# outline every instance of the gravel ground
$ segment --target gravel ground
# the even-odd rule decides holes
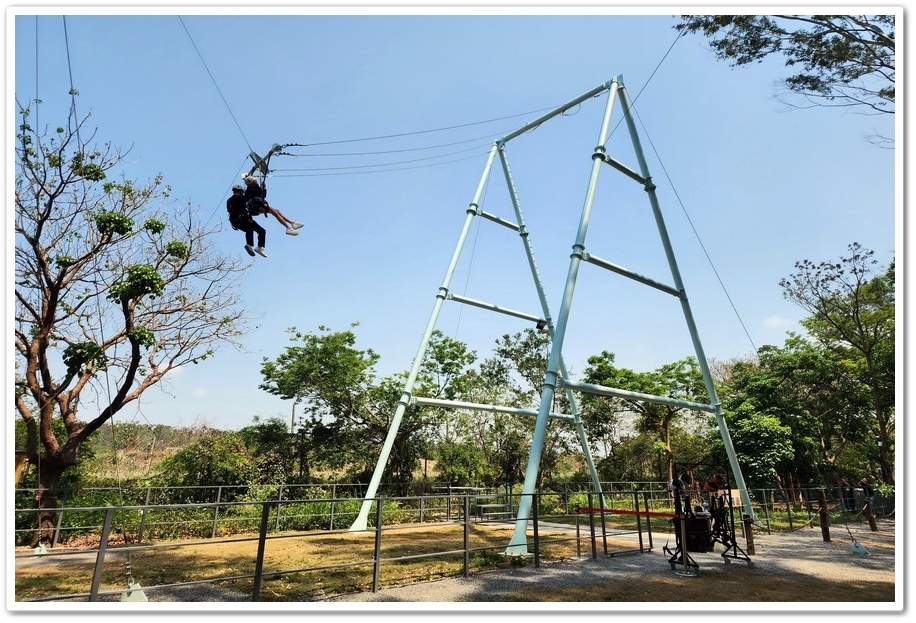
[[[618,580],[639,579],[647,584],[660,579],[669,582],[675,577],[684,582],[696,582],[737,571],[736,567],[753,570],[751,577],[770,576],[808,577],[842,584],[866,577],[871,581],[897,582],[894,526],[892,521],[882,521],[880,531],[873,533],[864,528],[847,533],[844,527],[836,526],[831,529],[831,542],[824,542],[820,528],[799,530],[791,533],[755,535],[755,552],[748,562],[740,558],[723,559],[721,545],[716,546],[717,552],[689,553],[697,567],[687,566],[692,575],[684,577],[682,565],[672,568],[661,546],[665,544],[665,534],[655,540],[656,551],[647,553],[560,562],[516,569],[475,574],[468,578],[456,578],[328,598],[326,602],[500,602],[499,595],[517,595],[532,590],[543,592],[610,584]],[[548,609],[559,604],[540,601],[537,607]],[[852,550],[855,544],[864,548],[864,552]],[[739,544],[744,551],[746,546],[739,534]]]
[[[563,561],[490,572],[478,572],[467,578],[453,578],[338,596],[297,604],[275,603],[250,604],[250,597],[209,583],[143,589],[148,602],[221,603],[225,608],[247,611],[252,609],[272,611],[290,609],[332,612],[370,610],[374,612],[389,609],[380,601],[401,609],[439,602],[452,602],[446,609],[463,610],[474,608],[488,610],[522,602],[539,602],[536,607],[541,610],[569,608],[571,600],[562,598],[563,589],[577,590],[580,603],[591,587],[607,587],[625,581],[638,580],[650,596],[674,582],[688,583],[699,591],[729,575],[745,574],[750,585],[763,576],[781,576],[800,581],[799,586],[806,586],[804,580],[813,579],[819,582],[849,583],[864,580],[896,584],[898,597],[894,603],[871,604],[872,609],[902,611],[902,573],[898,576],[894,521],[883,518],[876,533],[859,524],[849,534],[843,525],[831,527],[831,542],[824,542],[820,528],[806,528],[789,533],[755,534],[755,554],[745,557],[747,545],[739,533],[740,557],[724,558],[719,544],[714,552],[688,553],[697,566],[690,565],[686,576],[682,565],[672,566],[663,546],[675,547],[673,535],[654,534],[654,550],[650,552]],[[120,601],[119,595],[104,596],[101,601]],[[619,611],[621,603],[599,606]],[[546,594],[562,596],[542,602]],[[148,605],[136,604],[135,608],[157,609]],[[804,602],[809,596],[801,595],[797,601]],[[31,563],[27,558],[16,563]],[[486,606],[472,605],[488,602]]]

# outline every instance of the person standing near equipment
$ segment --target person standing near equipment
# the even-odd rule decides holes
[[[248,254],[252,256],[256,253],[267,258],[265,247],[266,230],[256,223],[249,212],[247,206],[247,200],[244,194],[244,189],[241,185],[237,184],[232,187],[232,194],[227,201],[226,205],[230,224],[234,229],[245,232],[246,243],[245,249]],[[257,233],[257,247],[254,247],[254,233]]]
[[[864,498],[867,502],[874,512],[874,503],[875,497],[874,490],[869,481],[867,477],[862,477],[858,485],[862,488]]]
[[[271,213],[286,229],[286,234],[295,236],[298,235],[298,229],[305,225],[299,222],[293,221],[284,215],[277,209],[270,205],[266,200],[267,191],[266,184],[260,182],[253,176],[249,174],[243,177],[247,187],[246,188],[244,194],[248,204],[248,211],[253,216]]]
[[[841,488],[841,492],[845,510],[851,512],[855,512],[854,489],[848,477],[842,477],[840,482]]]

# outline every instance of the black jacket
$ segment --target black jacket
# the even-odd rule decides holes
[[[247,209],[247,200],[244,195],[234,194],[228,198],[226,206],[229,217],[230,224],[243,223],[247,222],[251,219]]]

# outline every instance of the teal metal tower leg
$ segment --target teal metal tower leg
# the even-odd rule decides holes
[[[505,553],[514,555],[527,554],[527,528],[540,465],[549,413],[556,388],[562,349],[578,272],[580,266],[602,161],[601,157],[593,157],[593,164],[576,240],[574,245],[556,327],[553,337],[535,428],[513,535]],[[607,102],[595,154],[603,154],[609,133],[610,122],[617,91],[617,79],[610,82]]]
[[[504,143],[499,142],[499,155],[519,228],[519,234],[522,238],[531,271],[548,330],[551,336],[555,335],[555,329],[543,285],[538,271],[521,207],[516,186],[511,174],[507,156],[505,152]],[[603,495],[599,478],[582,420],[580,416],[574,391],[567,389],[566,396],[570,406],[570,413],[573,417],[577,435],[592,481],[592,485],[599,498],[599,504],[603,504]],[[568,373],[561,353],[558,360],[559,370],[563,378],[568,378]]]
[[[655,191],[656,186],[652,183],[635,123],[630,113],[631,105],[626,89],[621,85],[620,93],[621,105],[642,174],[646,181],[646,189],[674,282],[674,287],[678,290],[683,313],[703,376],[710,402],[713,408],[718,427],[744,508],[745,514],[757,521],[751,503],[749,495],[730,435],[716,392],[702,343],[700,339],[675,256]]]
[[[389,429],[359,512],[349,531],[359,531],[367,529],[369,513],[386,465],[404,413],[410,402],[412,391],[440,313],[443,302],[447,298],[452,278],[470,229],[471,224],[479,208],[479,203],[488,179],[496,153],[495,144],[490,152],[473,200],[468,209],[466,218],[442,284],[440,288],[422,340],[405,384]]]

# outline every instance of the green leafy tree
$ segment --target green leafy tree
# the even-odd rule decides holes
[[[336,466],[346,466],[352,476],[361,480],[369,478],[388,432],[404,385],[406,374],[399,374],[379,380],[374,371],[380,356],[370,349],[356,349],[356,335],[351,330],[334,332],[326,327],[319,327],[319,333],[304,333],[290,329],[292,343],[275,361],[265,359],[261,370],[264,381],[259,388],[284,398],[302,401],[307,434],[318,435],[338,453]],[[391,483],[410,481],[428,444],[428,430],[436,424],[437,412],[409,406],[402,420],[384,471]],[[464,346],[435,332],[415,386],[415,394],[430,397],[454,396],[451,384],[456,382],[464,362],[474,358]],[[308,443],[312,467],[318,467],[319,456],[327,458],[328,452],[319,453],[314,443]]]
[[[816,263],[806,259],[796,263],[797,272],[780,281],[785,297],[810,313],[801,323],[825,348],[837,362],[850,362],[845,365],[870,391],[873,437],[880,442],[879,457],[882,474],[887,482],[894,483],[893,444],[894,440],[895,354],[895,269],[893,261],[887,269],[879,268],[873,252],[854,242],[849,247],[850,254],[837,262],[829,261]]]
[[[793,461],[796,457],[795,448],[798,444],[794,438],[793,428],[784,424],[780,418],[760,412],[749,402],[729,416],[729,427],[736,455],[748,486],[769,487],[773,486],[782,487],[784,483],[781,475],[789,472]],[[726,459],[725,450],[720,436],[710,436],[712,453],[722,464]]]
[[[584,375],[585,382],[649,395],[670,397],[691,402],[709,403],[701,370],[695,358],[689,358],[665,365],[653,372],[641,373],[614,366],[615,354],[604,350],[600,355],[590,357]],[[601,398],[588,404],[593,405],[611,401],[615,406],[600,408],[582,416],[589,426],[594,419],[603,417],[609,409],[618,412],[625,411],[635,414],[637,419],[637,430],[641,432],[654,432],[656,438],[662,445],[667,467],[667,480],[673,480],[675,456],[672,441],[672,427],[676,419],[684,419],[688,412],[681,407],[621,398]],[[690,412],[694,418],[698,414]]]
[[[160,464],[158,480],[163,486],[178,487],[171,493],[174,498],[183,498],[186,502],[209,501],[214,498],[213,493],[216,488],[228,485],[238,486],[226,491],[220,499],[230,501],[243,494],[246,487],[257,481],[257,460],[251,449],[246,445],[245,436],[238,432],[213,429],[205,429],[191,444],[164,459]]]
[[[790,335],[784,347],[766,346],[760,348],[757,361],[734,362],[725,403],[729,413],[754,412],[776,418],[791,430],[795,458],[780,475],[790,481],[825,484],[840,471],[848,470],[851,466],[837,464],[840,454],[849,455],[848,448],[870,442],[870,405],[867,386],[863,385],[854,374],[855,363],[833,357],[821,346],[796,335]]]
[[[493,358],[510,372],[507,379],[509,392],[516,397],[515,405],[525,408],[539,409],[545,373],[550,352],[551,338],[550,333],[526,328],[523,332],[510,335],[506,334],[497,340]],[[562,465],[561,459],[572,451],[576,442],[575,432],[571,423],[563,420],[549,420],[545,434],[538,475],[538,487],[543,481],[557,479]],[[496,432],[503,459],[507,461],[502,470],[507,476],[517,471],[521,477],[508,481],[517,482],[523,478],[534,429],[534,420],[524,422],[515,420],[524,427],[524,438],[513,434],[518,428],[504,418],[500,418]],[[565,392],[555,392],[550,411],[568,413],[570,408]],[[524,449],[524,463],[514,465],[519,447]]]
[[[718,58],[736,67],[758,62],[773,55],[782,57],[786,66],[795,72],[784,78],[783,85],[788,93],[800,97],[811,105],[865,108],[877,113],[893,113],[895,98],[895,15],[687,15],[674,27],[683,34],[698,33],[710,39],[710,46]]]
[[[256,457],[255,464],[256,473],[253,482],[257,484],[283,484],[295,481],[294,463],[296,456],[293,436],[288,431],[284,421],[278,418],[270,418],[264,421],[256,416],[252,425],[246,426],[237,432],[252,456]]]
[[[33,128],[29,122],[30,110],[23,109],[17,130],[15,190],[15,314],[13,334],[16,371],[14,409],[26,425],[25,451],[31,464],[41,465],[36,500],[40,509],[38,539],[50,540],[61,475],[76,465],[84,442],[122,409],[179,367],[207,360],[219,345],[239,345],[245,318],[235,288],[242,262],[219,255],[208,242],[213,231],[199,225],[192,207],[170,207],[169,190],[158,177],[148,183],[109,179],[124,163],[126,154],[107,143],[93,146],[94,134],[74,118],[50,131]]]

